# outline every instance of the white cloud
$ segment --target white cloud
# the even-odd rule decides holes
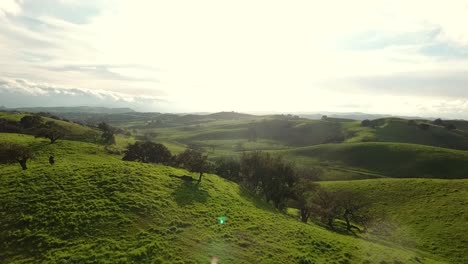
[[[420,52],[427,45],[450,45],[463,50],[468,46],[468,34],[464,27],[468,22],[468,2],[459,0],[445,1],[402,0],[310,1],[250,1],[242,0],[233,2],[209,0],[195,1],[95,1],[57,0],[54,4],[75,8],[94,8],[100,10],[95,14],[83,14],[85,23],[76,24],[52,14],[33,15],[31,10],[23,10],[18,1],[1,1],[0,12],[12,14],[14,18],[0,16],[0,75],[1,77],[27,79],[35,83],[48,83],[67,88],[80,87],[90,91],[99,90],[128,95],[163,96],[174,103],[181,111],[254,110],[307,110],[318,106],[325,110],[338,105],[346,105],[346,101],[336,98],[365,98],[378,101],[378,109],[359,99],[361,110],[393,112],[393,105],[382,102],[387,99],[370,87],[364,87],[367,95],[363,97],[362,84],[350,80],[389,75],[389,81],[402,75],[411,77],[438,72],[460,72],[468,69],[467,58],[433,56]],[[377,46],[372,49],[342,49],[342,42],[354,38],[366,44],[365,32],[378,32],[373,40]],[[423,38],[413,42],[409,41],[398,43],[395,38],[408,38],[422,33]],[[444,86],[438,94],[427,100],[444,101]],[[389,96],[409,96],[411,102],[416,102],[416,94],[391,94],[389,89]],[[25,17],[36,20],[36,25],[29,25]],[[399,107],[412,112],[416,108]],[[312,98],[327,98],[327,100],[316,100]]]
[[[19,5],[17,0],[2,0],[0,3],[0,16],[8,14],[16,15],[20,13],[21,11],[21,9]]]

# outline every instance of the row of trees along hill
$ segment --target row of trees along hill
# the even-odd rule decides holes
[[[218,159],[215,163],[215,172],[222,177],[236,182],[260,196],[268,202],[272,202],[277,209],[284,210],[287,206],[297,208],[302,222],[307,223],[311,217],[327,225],[329,228],[334,229],[334,224],[335,220],[342,220],[346,225],[346,229],[350,231],[353,228],[360,229],[356,224],[365,227],[373,221],[377,219],[370,216],[368,199],[364,195],[346,191],[327,191],[315,182],[320,171],[315,169],[297,169],[290,163],[278,156],[274,156],[264,152],[256,151],[257,152],[243,153],[239,160],[232,158],[228,158]]]
[[[178,155],[174,155],[162,144],[147,141],[129,144],[122,160],[149,163],[157,163],[184,168],[199,175],[198,182],[202,182],[203,173],[213,172],[224,178],[234,181],[275,206],[278,210],[283,210],[290,206],[298,208],[301,220],[306,224],[311,216],[334,230],[334,222],[338,219],[346,223],[346,229],[350,230],[353,228],[360,229],[356,224],[364,227],[372,220],[368,211],[369,205],[365,197],[356,193],[341,191],[331,192],[324,189],[313,181],[317,178],[318,170],[299,170],[279,156],[274,156],[268,153],[257,151],[243,154],[239,160],[232,158],[217,159],[214,163],[208,161],[208,157],[198,150],[188,149]],[[194,180],[188,176],[174,176],[187,180]]]
[[[65,128],[59,125],[53,121],[48,121],[44,120],[41,116],[37,115],[26,115],[17,122],[12,120],[0,119],[0,132],[16,133],[20,133],[33,135],[37,137],[43,137],[49,139],[51,144],[55,143],[58,139],[62,139],[69,131]]]
[[[37,137],[43,137],[49,139],[53,143],[60,139],[70,136],[73,139],[72,131],[58,123],[63,121],[68,122],[69,121],[47,113],[37,113],[29,115],[25,115],[18,121],[0,118],[0,132],[15,133],[19,133],[33,135]],[[89,127],[93,130],[89,130],[90,135],[83,135],[92,138],[97,142],[107,145],[111,145],[116,143],[115,134],[131,135],[128,132],[122,129],[113,127],[103,121],[95,127],[93,126]],[[95,139],[94,138],[99,135],[95,128],[101,131],[100,139]],[[84,126],[83,124],[78,123],[76,124]],[[76,139],[76,134],[74,138]]]
[[[126,151],[125,150],[123,160],[130,161],[136,161],[146,163],[160,163],[166,165],[183,168],[191,172],[198,173],[199,175],[198,182],[201,182],[203,174],[209,172],[213,172],[213,164],[208,161],[208,157],[198,150],[188,149],[177,155],[172,155],[168,148],[162,144],[151,142],[150,141],[142,142],[139,141],[133,144],[129,144]]]

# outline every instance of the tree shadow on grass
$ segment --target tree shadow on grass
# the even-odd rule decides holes
[[[207,191],[203,190],[200,185],[197,181],[182,181],[178,187],[172,192],[172,194],[176,202],[180,206],[185,206],[190,205],[196,202],[199,203],[205,203],[209,195]]]

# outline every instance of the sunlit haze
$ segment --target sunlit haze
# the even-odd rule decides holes
[[[401,115],[468,118],[468,1],[393,0],[389,1],[366,0],[346,1],[157,1],[1,0],[0,8],[0,104],[7,107],[28,106],[98,105],[116,107],[130,107],[140,111],[181,112],[231,111],[250,112],[305,112],[324,111],[377,113]]]

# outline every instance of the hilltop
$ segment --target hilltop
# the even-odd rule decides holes
[[[281,263],[321,263],[325,262],[346,263],[437,263],[432,255],[421,251],[413,251],[388,243],[377,243],[354,237],[337,234],[312,224],[306,225],[289,216],[279,212],[233,183],[212,175],[207,175],[202,183],[198,185],[168,177],[172,174],[185,175],[187,171],[164,166],[121,161],[119,156],[106,154],[103,148],[95,144],[62,140],[54,144],[25,135],[17,134],[0,134],[0,140],[28,145],[35,150],[36,154],[27,171],[20,171],[17,164],[1,165],[0,189],[1,213],[0,242],[4,248],[0,253],[0,258],[11,263],[36,262],[60,263],[65,262],[108,262],[199,263],[208,262],[211,256],[217,256],[225,263],[247,263],[258,262]],[[47,158],[52,152],[56,158],[56,163],[53,167],[47,163]],[[221,216],[229,218],[225,224],[219,224],[216,219]]]

